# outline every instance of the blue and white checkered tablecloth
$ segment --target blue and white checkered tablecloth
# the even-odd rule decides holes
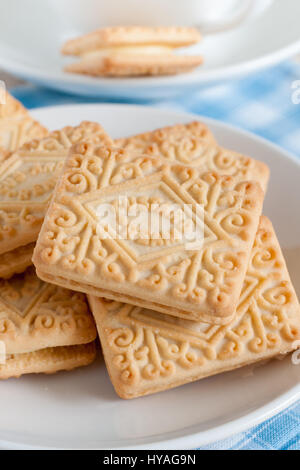
[[[145,103],[153,106],[191,112],[221,120],[253,132],[264,137],[285,148],[300,157],[300,104],[295,103],[300,100],[300,64],[290,61],[242,79],[232,81],[221,84],[179,97],[173,100],[164,100],[152,103]],[[228,439],[209,445],[204,449],[227,449],[300,450],[300,401],[288,409],[276,416],[246,432],[235,435]],[[92,102],[127,102],[129,101],[88,99],[83,97],[73,96],[31,86],[22,86],[12,90],[13,94],[29,108],[58,104]]]

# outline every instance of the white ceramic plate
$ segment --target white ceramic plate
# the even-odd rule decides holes
[[[245,429],[278,412],[300,397],[300,366],[293,365],[289,357],[282,361],[274,361],[255,369],[249,375],[249,368],[245,368],[190,384],[162,393],[125,402],[116,396],[102,360],[90,367],[51,376],[29,376],[0,383],[0,447],[9,448],[53,447],[58,448],[194,448],[222,438]],[[299,214],[300,186],[300,163],[286,152],[262,139],[215,121],[203,118],[215,134],[221,144],[251,155],[266,162],[271,167],[271,179],[264,211],[272,219],[285,252],[293,280],[299,289],[300,283],[300,221]],[[54,129],[68,124],[74,125],[85,119],[99,121],[113,137],[123,136],[181,122],[187,122],[200,117],[194,115],[174,112],[145,107],[118,105],[69,105],[35,110],[32,114],[49,128]]]
[[[67,9],[67,0],[44,0],[40,2],[33,0],[0,0],[0,65],[9,72],[38,84],[72,93],[88,96],[109,97],[134,99],[165,98],[209,84],[252,72],[260,68],[274,64],[299,52],[300,48],[299,20],[300,14],[300,2],[296,0],[274,0],[273,4],[261,15],[232,30],[205,37],[202,43],[192,48],[191,53],[201,53],[205,58],[205,64],[191,73],[168,77],[110,78],[96,78],[64,73],[62,69],[67,59],[60,55],[60,47],[66,39],[101,26],[101,14],[95,14],[88,30],[84,20],[80,21],[73,10],[81,3],[77,1]],[[93,0],[85,0],[87,10]],[[167,19],[162,18],[162,23],[166,23]],[[132,14],[130,22],[135,22]]]

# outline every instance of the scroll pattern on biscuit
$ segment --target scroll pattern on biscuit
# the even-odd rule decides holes
[[[32,256],[35,243],[32,243],[27,245],[18,247],[16,249],[0,255],[0,278],[6,279],[17,273],[21,273],[25,271],[26,268],[32,265]]]
[[[220,147],[207,126],[200,122],[196,121],[185,124],[179,124],[136,135],[131,137],[116,139],[115,145],[123,148],[132,153],[163,157],[172,162],[180,162],[187,165],[195,166],[204,168],[208,171],[214,171],[221,174],[235,176],[245,180],[254,180],[259,182],[265,191],[269,176],[269,171],[266,165],[254,159],[230,150]]]
[[[186,46],[196,43],[201,40],[201,35],[198,29],[190,27],[167,26],[163,27],[131,26],[115,26],[111,27],[102,28],[84,35],[67,41],[62,45],[62,53],[68,55],[78,55],[104,47],[131,45],[169,45],[175,47]]]

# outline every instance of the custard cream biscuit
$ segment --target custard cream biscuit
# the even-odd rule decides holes
[[[45,283],[37,277],[33,265],[23,273],[15,275],[8,280],[0,279],[0,342],[5,345],[6,355],[27,353],[51,347],[70,346],[92,342],[96,337],[96,331],[93,319],[89,309],[85,295]]]
[[[79,61],[67,65],[64,69],[66,72],[94,76],[128,77],[133,76],[148,76],[171,75],[186,73],[197,67],[203,63],[203,58],[200,56],[190,56],[176,55],[172,53],[167,53],[163,50],[159,52],[157,47],[154,55],[144,54],[144,50],[140,50],[138,54],[119,52],[110,53],[103,56],[101,53],[90,54]]]
[[[266,217],[262,217],[252,251],[250,262],[240,298],[236,316],[232,322],[225,326],[213,325],[201,322],[192,322],[162,314],[155,311],[105,299],[89,296],[89,301],[95,318],[108,371],[116,392],[123,398],[132,398],[165,390],[203,378],[287,353],[299,347],[300,331],[300,316],[299,303],[288,273],[282,253],[271,223]]]
[[[63,45],[62,54],[79,56],[80,60],[65,67],[65,71],[96,76],[132,76],[155,75],[167,75],[186,72],[202,64],[203,60],[202,56],[185,55],[173,53],[176,48],[195,44],[201,40],[201,35],[195,28],[166,27],[129,27],[104,28],[83,36],[68,41]]]
[[[125,150],[88,144],[79,144],[72,147],[60,179],[57,185],[34,251],[33,260],[38,274],[42,279],[94,295],[126,302],[190,320],[224,324],[229,322],[235,314],[261,212],[264,194],[258,182],[245,180],[239,176],[225,176],[213,171],[171,162],[159,157],[137,156]],[[128,218],[123,219],[123,207],[129,213],[141,207],[147,216],[152,215],[152,210],[167,214],[175,204],[183,212],[186,207],[190,210],[185,221],[187,225],[196,231],[196,237],[201,246],[188,243],[184,233],[178,239],[177,232],[178,225],[174,217],[168,236],[161,230],[144,232],[143,223],[133,230]],[[116,215],[118,222],[115,228],[107,218],[99,216],[99,210],[104,209]],[[123,224],[124,234],[116,233],[116,227]],[[202,221],[203,234],[198,238],[198,221],[200,226]]]
[[[68,371],[78,367],[86,366],[92,363],[96,356],[96,350],[95,343],[93,342],[88,344],[60,347],[47,348],[29,353],[16,354],[8,355],[4,364],[0,364],[0,379],[17,378],[25,374],[41,373],[48,374],[52,374],[61,371]]]
[[[26,245],[36,240],[54,187],[70,147],[75,143],[83,141],[89,141],[99,144],[110,144],[111,140],[100,125],[92,122],[82,122],[79,126],[73,127],[68,126],[58,131],[53,132],[45,138],[33,140],[25,144],[17,151],[0,163],[0,254],[5,253],[21,246]]]

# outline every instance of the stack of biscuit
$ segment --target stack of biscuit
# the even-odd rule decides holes
[[[34,246],[54,188],[69,148],[76,143],[90,140],[95,144],[111,145],[111,141],[98,124],[83,122],[78,126],[65,128],[50,133],[32,118],[19,102],[8,94],[6,104],[0,105],[0,135],[3,148],[3,160],[0,166],[0,338],[1,351],[7,359],[0,364],[0,378],[18,377],[23,374],[44,372],[51,373],[61,370],[67,370],[90,364],[95,358],[96,353],[95,340],[97,335],[94,321],[85,295],[43,282],[37,277],[31,260]]]
[[[202,56],[184,53],[176,54],[177,49],[197,44],[202,38],[198,30],[191,27],[174,27],[116,26],[103,28],[68,41],[62,46],[62,54],[74,56],[80,59],[76,62],[70,63],[63,69],[67,72],[83,74],[93,76],[120,77],[169,75],[189,72],[196,67],[202,64],[203,60]]]
[[[32,373],[52,373],[61,370],[69,370],[73,368],[90,364],[94,359],[96,354],[95,343],[96,334],[94,322],[84,295],[76,292],[45,283],[37,277],[32,265],[24,273],[15,275],[8,280],[0,280],[0,337],[5,345],[6,361],[0,367],[0,378],[18,377],[23,374]]]
[[[36,269],[35,283],[44,282],[45,290],[62,289],[71,296],[86,294],[97,328],[108,372],[116,392],[123,398],[132,398],[164,390],[212,375],[284,354],[296,349],[300,335],[300,314],[299,303],[271,222],[262,213],[264,196],[267,190],[269,171],[265,164],[219,146],[209,129],[199,122],[182,124],[112,141],[98,124],[84,123],[76,129],[68,128],[25,146],[3,163],[0,169],[0,188],[2,211],[14,210],[2,226],[0,244],[0,272],[4,278],[23,270],[29,263],[30,251],[37,239],[32,260]],[[111,219],[99,220],[99,206],[118,209],[117,201],[121,198],[131,210],[140,204],[149,215],[154,205],[165,208],[174,202],[180,206],[189,205],[191,222],[196,222],[201,217],[204,237],[201,244],[192,244],[183,239],[166,238],[162,231],[145,235],[141,228],[133,236],[117,237]],[[67,329],[64,338],[60,329],[43,331],[44,325],[60,323],[61,319],[47,317],[38,318],[35,308],[42,308],[32,297],[29,306],[22,299],[22,318],[32,318],[26,321],[28,331],[21,323],[20,350],[16,332],[7,343],[9,354],[30,354],[34,351],[44,351],[94,341],[91,325],[86,330],[83,324],[81,342],[74,329]],[[11,284],[33,274],[30,266],[25,273],[3,281],[3,298]],[[9,319],[16,323],[11,313],[1,331],[8,337]],[[14,266],[14,251],[19,251],[20,266]],[[196,211],[198,204],[203,208],[201,215]],[[66,341],[73,330],[72,343]],[[51,168],[51,177],[47,175],[46,168]],[[34,325],[38,325],[38,332],[33,333]]]

